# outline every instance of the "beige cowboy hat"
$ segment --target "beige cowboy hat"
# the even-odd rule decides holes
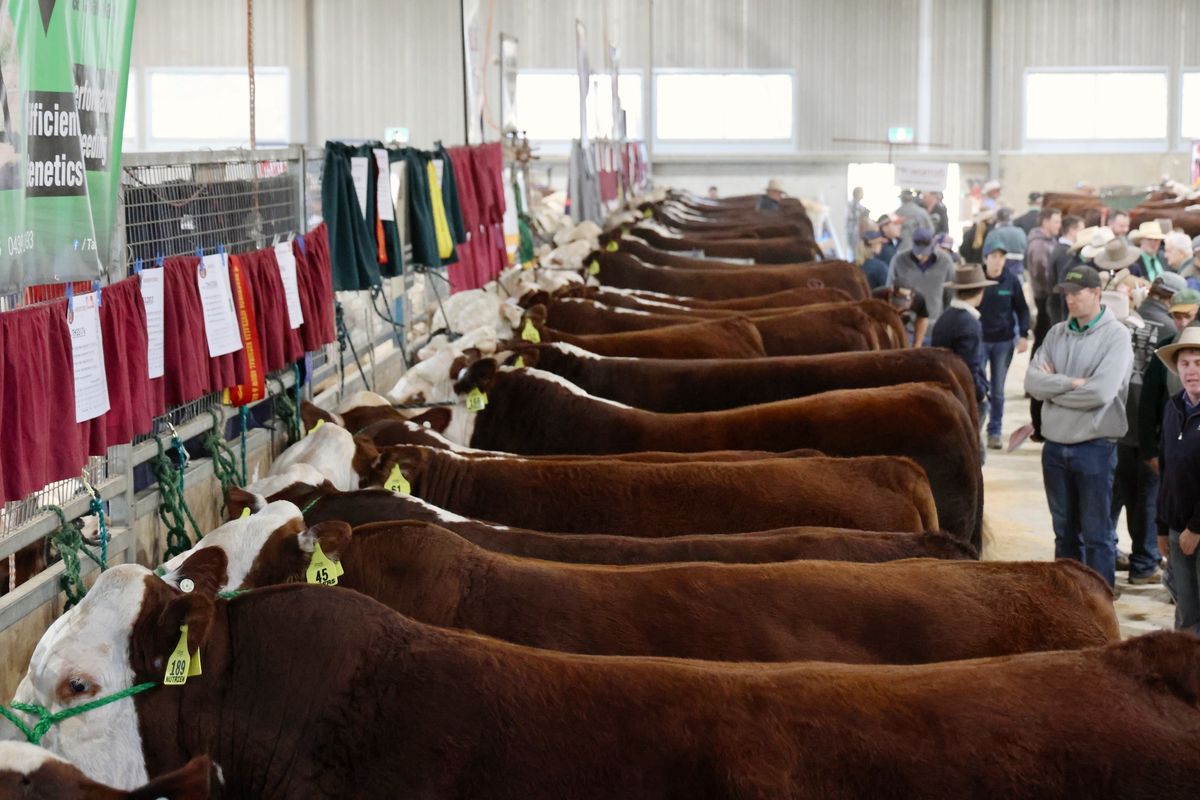
[[[784,192],[784,190],[781,182],[777,179],[772,178],[768,180],[766,191],[775,191]]]
[[[1091,232],[1085,239],[1082,232],[1076,243],[1083,242],[1079,253],[1085,261],[1090,261],[1104,251],[1105,246],[1116,238],[1110,227],[1094,227],[1089,229]]]
[[[1130,234],[1130,241],[1136,244],[1143,239],[1160,240],[1165,239],[1166,235],[1160,220],[1150,220],[1141,224],[1137,229]]]
[[[997,281],[987,279],[982,265],[976,264],[970,264],[955,268],[954,281],[945,283],[946,287],[958,290],[981,288],[996,285]]]
[[[1141,252],[1122,239],[1114,238],[1105,245],[1102,251],[1095,256],[1093,260],[1098,269],[1107,270],[1122,270],[1140,259]]]
[[[1089,244],[1093,236],[1100,228],[1097,226],[1090,226],[1080,230],[1077,234],[1072,244],[1070,245],[1069,250],[1076,252],[1080,251],[1083,247]]]
[[[1159,348],[1155,351],[1157,356],[1170,371],[1177,374],[1176,362],[1180,351],[1187,349],[1200,350],[1200,326],[1187,326],[1180,334],[1176,341],[1168,345]]]

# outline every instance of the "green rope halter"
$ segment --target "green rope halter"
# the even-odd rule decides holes
[[[204,446],[210,454],[215,477],[220,481],[222,490],[222,502],[232,484],[241,485],[242,479],[238,471],[236,458],[224,439],[224,429],[222,416],[214,409],[208,409],[213,421],[213,426],[204,437]],[[243,428],[245,423],[243,419]]]
[[[202,536],[195,519],[187,505],[184,495],[184,472],[187,462],[187,453],[177,435],[172,434],[172,446],[180,463],[177,469],[166,454],[161,438],[155,437],[158,453],[151,463],[160,493],[160,501],[157,513],[167,530],[167,554],[170,558],[191,548],[192,542],[188,536],[184,521],[189,522],[198,542]]]
[[[60,579],[60,585],[67,598],[67,608],[76,605],[81,601],[87,590],[81,576],[82,563],[80,557],[81,553],[99,566],[102,570],[106,568],[105,559],[96,557],[87,547],[79,530],[75,525],[67,521],[64,513],[59,506],[49,505],[40,510],[55,513],[59,520],[59,526],[49,538],[50,543],[59,554],[65,572]]]
[[[13,702],[10,707],[0,706],[0,715],[17,727],[31,744],[38,745],[43,736],[55,725],[65,720],[102,707],[126,698],[142,693],[159,685],[155,681],[138,684],[80,705],[52,713],[42,705]],[[36,716],[39,721],[31,728],[13,713],[13,710]]]

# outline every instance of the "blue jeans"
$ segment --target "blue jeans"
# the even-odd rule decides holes
[[[987,436],[1001,436],[1004,407],[1004,390],[1007,373],[1012,360],[1016,344],[1015,339],[1001,342],[983,342],[989,382],[989,409],[987,427]]]
[[[1072,445],[1064,445],[1048,441],[1044,444],[1042,455],[1043,478],[1055,534],[1055,558],[1070,558],[1093,568],[1113,586],[1115,582],[1115,567],[1116,551],[1110,515],[1113,482],[1117,456],[1115,443],[1102,438]]]
[[[1198,558],[1199,551],[1190,556],[1185,556],[1179,548],[1180,531],[1170,530],[1169,535],[1170,546],[1169,559],[1173,590],[1177,605],[1176,616],[1176,628],[1200,634],[1200,580]]]
[[[1159,478],[1139,456],[1137,446],[1121,444],[1117,448],[1117,466],[1115,471],[1111,517],[1114,532],[1122,508],[1126,509],[1126,522],[1132,545],[1130,557],[1130,578],[1150,575],[1158,569],[1159,557],[1156,541],[1156,514]]]

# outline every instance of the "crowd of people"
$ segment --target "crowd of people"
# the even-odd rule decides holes
[[[1200,239],[1172,229],[1169,220],[1153,220],[1132,228],[1127,212],[1113,211],[1105,226],[1086,227],[1082,219],[1042,205],[1040,195],[1030,195],[1030,209],[1019,216],[1003,202],[999,182],[984,184],[980,210],[957,248],[946,227],[942,194],[902,192],[896,210],[871,219],[856,188],[847,212],[847,232],[861,243],[860,265],[874,295],[888,301],[902,313],[913,346],[947,347],[965,361],[974,379],[981,423],[982,451],[1019,448],[1028,439],[1042,443],[1043,481],[1054,529],[1056,557],[1075,559],[1093,568],[1115,586],[1115,572],[1127,569],[1131,585],[1165,582],[1176,600],[1176,626],[1200,633],[1200,327],[1195,321],[1200,304]],[[1033,420],[1002,441],[1006,377],[1015,354],[1033,351],[1023,384]],[[1128,555],[1117,550],[1117,524],[1123,510],[1131,543]]]

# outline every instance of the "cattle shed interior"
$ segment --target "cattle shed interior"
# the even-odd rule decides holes
[[[572,798],[1195,797],[1200,782],[1200,322],[1200,0],[38,0],[0,0],[0,797]]]

